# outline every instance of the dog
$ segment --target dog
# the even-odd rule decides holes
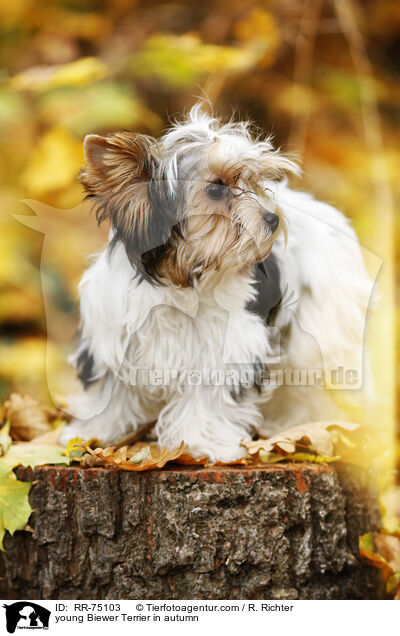
[[[373,285],[363,263],[359,241],[344,215],[329,205],[288,187],[287,176],[301,174],[296,162],[273,148],[270,138],[255,137],[249,122],[221,121],[196,104],[184,120],[176,123],[158,140],[139,134],[120,132],[108,136],[88,135],[84,142],[85,168],[79,177],[96,211],[98,223],[111,222],[109,241],[84,274],[80,284],[80,342],[73,360],[84,390],[69,399],[74,419],[63,430],[59,441],[65,445],[71,437],[98,438],[105,444],[153,422],[159,445],[173,450],[183,443],[194,458],[207,456],[210,461],[232,462],[243,456],[242,440],[251,440],[255,433],[266,436],[309,421],[346,418],[334,395],[331,373],[339,369],[352,372],[359,390],[364,363],[363,348],[364,321]],[[314,372],[314,380],[302,375]]]

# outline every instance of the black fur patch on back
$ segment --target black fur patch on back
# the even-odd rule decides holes
[[[255,270],[255,281],[256,297],[245,305],[247,310],[260,316],[265,323],[269,324],[278,311],[282,301],[282,292],[280,286],[280,275],[278,265],[275,256],[271,253],[265,261],[256,265]],[[251,388],[255,388],[259,394],[262,392],[262,383],[263,379],[268,379],[269,375],[268,369],[264,363],[260,362],[253,363],[254,381],[251,386],[240,384],[231,394],[232,398],[237,402],[241,401],[247,389]]]
[[[85,389],[85,390],[94,382],[93,373],[94,359],[87,349],[84,349],[79,355],[77,359],[77,374]]]
[[[263,381],[267,380],[269,377],[269,372],[265,364],[261,362],[255,362],[252,366],[252,373],[249,373],[246,379],[235,385],[230,392],[231,397],[238,403],[240,403],[248,390],[252,389],[256,389],[259,395],[261,394]]]
[[[266,260],[256,266],[255,275],[255,286],[257,291],[257,295],[255,299],[246,304],[246,309],[258,315],[268,324],[278,309],[282,298],[282,291],[280,287],[280,275],[278,265],[275,256],[271,253]]]

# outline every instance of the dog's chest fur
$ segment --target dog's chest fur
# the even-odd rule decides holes
[[[251,279],[244,275],[240,280],[236,275],[236,280],[224,281],[223,286],[205,292],[201,290],[193,289],[178,290],[174,288],[160,291],[160,301],[147,307],[147,315],[133,337],[129,358],[137,364],[149,369],[191,370],[218,369],[233,366],[255,364],[265,357],[268,351],[268,340],[266,328],[261,318],[246,308],[246,298],[252,297],[254,290]]]
[[[85,326],[95,318],[96,329],[91,331],[91,347],[117,373],[122,367],[128,372],[131,365],[153,370],[215,369],[252,365],[264,361],[270,351],[267,328],[263,319],[248,308],[258,293],[252,273],[234,273],[225,275],[217,284],[204,290],[200,287],[182,289],[171,286],[154,286],[135,277],[121,245],[109,256],[106,251],[99,256],[86,273],[81,287],[89,286],[94,295],[87,293],[81,307]]]

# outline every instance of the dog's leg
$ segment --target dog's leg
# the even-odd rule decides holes
[[[176,393],[169,403],[163,408],[159,415],[155,430],[160,445],[171,449],[179,447],[182,441],[185,442],[188,452],[196,458],[207,456],[210,462],[217,461],[229,462],[244,456],[245,452],[241,444],[242,439],[250,440],[253,429],[261,422],[261,417],[254,396],[254,390],[246,390],[245,395],[237,400],[232,396],[229,387],[213,386],[186,386],[184,391],[180,394]]]
[[[87,440],[93,437],[98,439],[105,443],[110,442],[126,434],[137,430],[143,425],[155,420],[158,414],[157,405],[148,400],[144,401],[139,389],[130,386],[118,380],[113,381],[108,376],[101,386],[94,386],[72,398],[69,405],[70,411],[75,417],[62,431],[59,440],[60,444],[67,444],[69,440],[75,437],[80,437]]]

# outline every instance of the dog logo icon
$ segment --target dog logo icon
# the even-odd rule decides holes
[[[6,612],[6,626],[8,633],[13,634],[16,629],[48,629],[50,616],[51,612],[45,608],[35,603],[31,602],[20,601],[8,605],[4,604],[3,606]]]

